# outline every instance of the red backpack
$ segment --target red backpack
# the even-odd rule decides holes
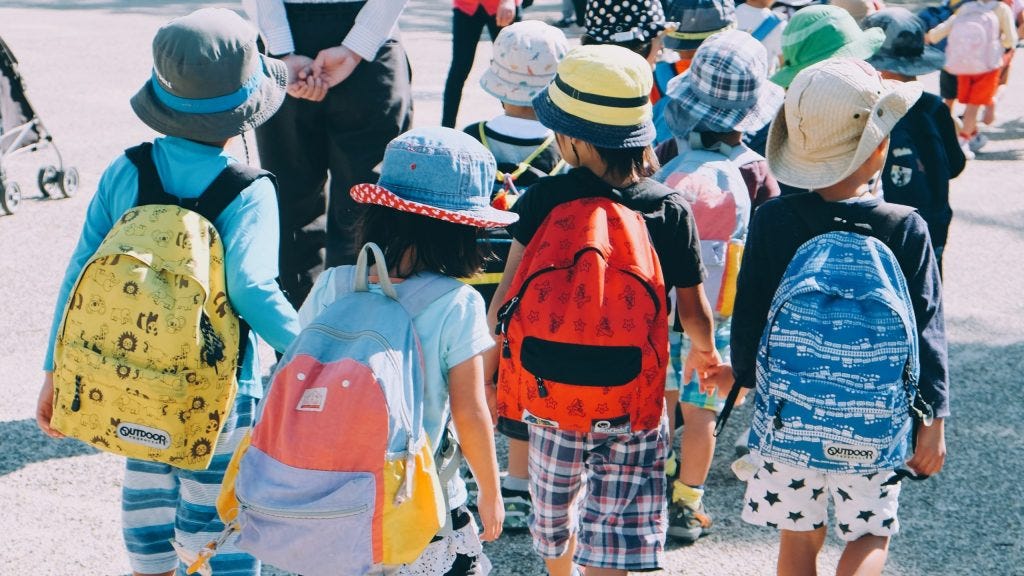
[[[499,330],[503,338],[499,369],[498,411],[501,417],[576,432],[620,433],[658,428],[662,413],[665,376],[668,353],[665,286],[660,264],[642,215],[610,199],[591,197],[560,204],[548,215],[528,245],[499,315]]]

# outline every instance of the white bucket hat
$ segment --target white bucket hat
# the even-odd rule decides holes
[[[539,21],[523,21],[504,27],[499,33],[493,44],[493,56],[490,67],[481,77],[480,84],[485,91],[508,105],[530,106],[534,97],[551,82],[555,75],[559,63],[569,50],[567,39],[561,30]]]
[[[883,80],[876,70],[861,60],[850,58],[828,59],[809,67],[798,74],[787,92],[784,105],[770,126],[766,154],[770,170],[781,183],[796,187],[810,189],[822,188],[838,183],[858,169],[885,139],[896,124],[920,97],[923,88],[916,82],[903,83]]]

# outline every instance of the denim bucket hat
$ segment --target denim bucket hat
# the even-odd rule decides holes
[[[490,67],[480,79],[481,87],[488,93],[503,102],[511,105],[532,106],[532,100],[555,76],[558,64],[568,51],[568,42],[563,32],[555,27],[539,21],[532,20],[514,23],[501,29],[493,45],[493,55]]]
[[[223,141],[262,124],[274,114],[284,101],[288,79],[287,68],[283,62],[260,55],[257,48],[257,31],[236,13],[227,9],[205,8],[171,21],[158,29],[152,44],[154,66],[151,78],[131,99],[131,106],[138,117],[147,125],[162,134],[207,142]]]
[[[676,25],[665,34],[664,41],[665,48],[673,50],[694,50],[709,37],[717,33],[736,27],[737,23],[734,0],[672,0],[667,7],[667,19]]]
[[[738,30],[729,30],[710,37],[698,48],[688,71],[670,81],[666,93],[670,100],[665,110],[665,120],[675,136],[684,138],[692,132],[752,132],[761,129],[771,121],[783,103],[785,92],[781,87],[767,80],[767,52],[763,45],[749,34]]]
[[[782,34],[783,67],[770,79],[786,89],[799,72],[809,66],[830,58],[854,58],[866,60],[875,54],[881,46],[885,37],[884,32],[878,28],[861,29],[851,15],[840,7],[829,5],[814,5],[802,9],[793,16]]]
[[[885,39],[879,51],[866,61],[877,69],[907,76],[919,76],[941,69],[945,63],[945,55],[943,51],[925,43],[925,25],[916,15],[903,8],[896,7],[884,9],[868,16],[861,24],[866,28],[881,28],[885,33]]]
[[[838,183],[862,166],[923,93],[919,82],[900,82],[884,80],[878,72],[863,60],[848,58],[832,58],[806,68],[797,75],[786,95],[784,105],[770,126],[766,149],[766,155],[769,168],[779,182],[798,188],[817,189]]]
[[[605,148],[618,149],[647,146],[654,140],[655,132],[650,94],[654,82],[649,62],[634,52],[616,45],[589,45],[573,48],[559,65],[557,74],[552,83],[535,97],[533,103],[539,122],[556,132]]]
[[[387,145],[382,163],[380,180],[375,184],[358,184],[350,190],[351,197],[358,203],[380,205],[453,223],[482,228],[498,228],[506,226],[518,220],[518,214],[492,208],[490,200],[496,173],[496,162],[492,154],[478,141],[465,133],[442,127],[420,127],[401,134]]]
[[[635,41],[642,43],[651,41],[665,29],[666,20],[661,0],[588,0],[584,23],[587,34],[598,44],[624,44]]]

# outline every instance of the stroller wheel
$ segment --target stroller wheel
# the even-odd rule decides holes
[[[5,211],[9,214],[13,214],[17,209],[21,201],[22,197],[19,185],[14,182],[1,182],[0,187],[0,204]]]
[[[45,197],[53,197],[59,186],[59,173],[56,167],[52,165],[48,165],[39,169],[37,176],[37,184],[40,191]]]
[[[79,173],[76,167],[71,167],[60,173],[59,186],[64,197],[69,198],[77,191],[79,183]]]

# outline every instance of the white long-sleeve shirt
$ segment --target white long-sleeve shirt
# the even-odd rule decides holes
[[[341,44],[356,53],[365,60],[372,61],[380,48],[394,32],[400,15],[409,0],[368,0],[359,12],[352,28]],[[294,41],[287,19],[283,0],[242,0],[250,19],[256,23],[270,54],[275,55],[287,54],[294,51]],[[287,3],[324,4],[322,3],[346,3],[360,0],[291,0]]]

